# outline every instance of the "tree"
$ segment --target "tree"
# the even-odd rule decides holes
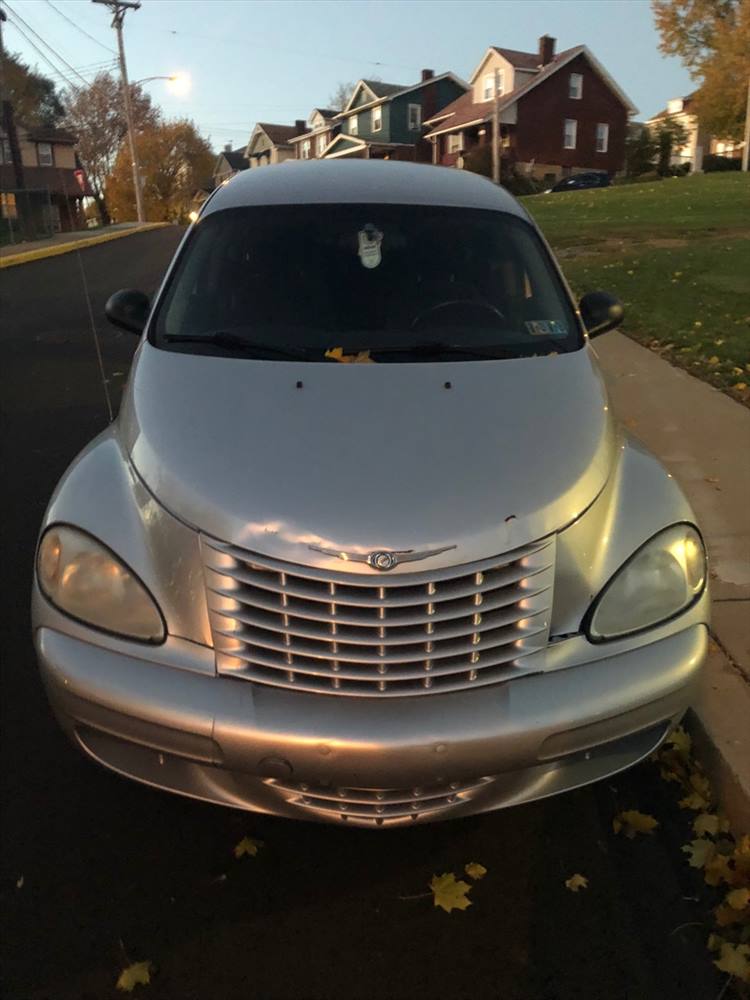
[[[688,133],[682,124],[673,116],[668,116],[657,125],[654,136],[657,153],[657,172],[662,176],[667,176],[672,173],[671,160],[673,153],[685,145],[688,139]]]
[[[657,29],[661,35],[660,48],[663,53],[680,57],[700,85],[693,98],[693,108],[704,126],[715,135],[737,139],[742,138],[748,80],[750,76],[750,0],[651,0]]]
[[[34,71],[16,54],[6,54],[3,59],[2,76],[2,100],[11,103],[15,120],[29,127],[40,127],[53,128],[61,123],[65,113],[64,108],[53,81]]]
[[[143,129],[138,135],[138,149],[143,181],[142,185],[145,211],[149,221],[186,222],[191,208],[192,196],[197,188],[204,185],[210,176],[215,156],[208,142],[202,137],[193,123],[185,118],[168,122],[160,122]],[[127,146],[122,144],[112,171],[107,180],[105,195],[114,219],[120,221],[132,219],[135,202],[131,164]]]
[[[127,130],[120,81],[108,73],[99,73],[89,86],[66,92],[67,124],[78,137],[80,157],[85,167],[96,200],[102,224],[109,224],[110,216],[105,196],[107,181],[126,138]],[[160,112],[151,105],[151,99],[138,84],[130,84],[132,111],[136,135],[136,143],[140,144],[139,136],[142,131],[157,126],[160,121]]]
[[[649,129],[644,125],[630,125],[625,145],[625,168],[627,177],[637,177],[654,170],[657,151],[657,144]]]
[[[354,82],[339,82],[329,97],[329,106],[331,110],[341,111],[345,108],[349,100],[356,85]]]

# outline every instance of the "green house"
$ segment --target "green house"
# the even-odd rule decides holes
[[[436,77],[432,70],[424,69],[420,82],[409,86],[362,79],[355,86],[347,105],[336,117],[340,124],[340,131],[323,153],[324,158],[344,157],[393,159],[423,162],[431,162],[431,144],[423,139],[423,123],[470,89],[468,84],[449,71]]]

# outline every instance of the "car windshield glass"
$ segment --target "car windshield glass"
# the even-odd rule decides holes
[[[366,359],[382,363],[418,361],[460,361],[540,355],[575,350],[582,345],[581,333],[566,293],[543,245],[529,223],[501,212],[418,206],[370,204],[313,204],[239,208],[209,214],[195,226],[182,252],[152,326],[151,341],[160,348],[183,352],[275,360],[337,361],[365,352]]]

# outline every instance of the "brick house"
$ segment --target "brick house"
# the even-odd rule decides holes
[[[75,151],[77,137],[67,130],[43,127],[28,127],[19,122],[9,134],[7,128],[0,127],[0,230],[3,237],[15,241],[20,231],[27,236],[79,229],[85,226],[82,205],[83,198],[92,194],[88,181]],[[12,141],[18,142],[15,158]]]
[[[251,169],[280,163],[295,156],[295,151],[291,141],[295,137],[307,131],[307,122],[298,119],[293,126],[270,123],[257,123],[252,132],[244,153]]]
[[[409,86],[362,79],[355,86],[346,107],[334,117],[341,127],[339,133],[330,143],[323,153],[324,158],[355,157],[431,162],[431,146],[423,140],[423,122],[467,92],[469,85],[449,71],[436,76],[432,70],[426,69],[421,72],[420,82]]]
[[[494,91],[497,85],[502,165],[550,182],[579,171],[598,170],[612,175],[623,169],[628,119],[638,110],[584,44],[555,53],[555,39],[545,35],[540,38],[538,52],[532,53],[490,46],[472,75],[468,92],[426,119],[427,138],[432,144],[432,162],[447,166],[462,166],[474,148],[491,145]]]
[[[290,141],[295,151],[295,158],[300,159],[308,159],[321,158],[326,148],[339,132],[341,124],[336,109],[313,108],[307,122],[308,127],[306,131],[293,137]]]

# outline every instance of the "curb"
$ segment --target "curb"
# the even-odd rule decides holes
[[[750,832],[750,686],[716,643],[711,640],[708,655],[702,674],[699,697],[694,707],[689,710],[684,721],[694,740],[697,756],[706,769],[716,798],[730,822],[733,831],[738,837]]]
[[[0,269],[11,267],[74,251],[154,229],[167,227],[170,223],[159,222],[146,224],[124,230],[120,230],[84,239],[76,240],[5,256],[0,256]]]

